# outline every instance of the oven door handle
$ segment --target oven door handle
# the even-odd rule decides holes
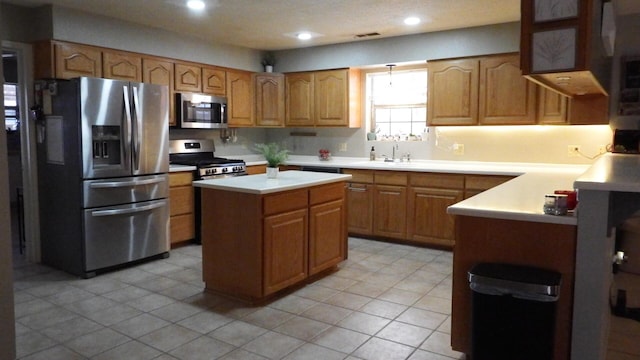
[[[138,180],[126,181],[118,181],[106,182],[92,183],[88,186],[93,189],[108,188],[115,188],[137,186],[148,185],[160,183],[165,182],[165,178],[155,178],[153,179]]]
[[[124,209],[102,210],[92,211],[91,214],[93,217],[110,216],[120,215],[127,214],[135,213],[152,210],[158,208],[165,206],[164,202],[163,202],[142,206],[131,208]]]

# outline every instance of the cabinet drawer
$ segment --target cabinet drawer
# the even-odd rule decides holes
[[[178,186],[191,185],[192,181],[192,173],[190,172],[177,172],[173,173],[169,173],[169,187]]]
[[[337,183],[319,186],[310,189],[309,197],[309,201],[310,205],[318,204],[334,200],[343,199],[345,192],[345,184],[342,182]]]
[[[184,214],[186,215],[171,216],[170,221],[170,241],[172,244],[178,242],[194,239],[195,237],[195,219],[194,214]]]
[[[383,172],[376,172],[374,175],[374,182],[377,184],[395,185],[406,186],[407,184],[407,173],[401,172],[389,172],[385,171]]]
[[[512,179],[512,176],[498,176],[466,175],[466,181],[465,188],[473,190],[486,190],[499,185],[503,183]]]
[[[170,215],[172,216],[180,214],[194,213],[194,191],[192,186],[182,186],[180,187],[176,187],[170,188]]]
[[[308,201],[308,190],[306,189],[265,196],[263,200],[263,213],[265,216],[307,207]]]
[[[368,183],[373,183],[373,171],[366,170],[344,169],[343,168],[343,173],[346,174],[351,174],[352,176],[351,182]]]
[[[442,188],[459,189],[464,189],[464,175],[448,174],[443,174],[427,173],[419,174],[413,173],[415,174],[411,174],[410,181],[411,186],[428,187]]]

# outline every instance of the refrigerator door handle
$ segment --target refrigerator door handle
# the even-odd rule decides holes
[[[164,178],[154,178],[156,179],[151,179],[128,181],[122,181],[106,182],[92,183],[88,186],[93,189],[108,188],[128,187],[133,186],[138,186],[154,184],[166,182]]]
[[[133,103],[133,113],[135,117],[133,146],[134,156],[133,160],[134,162],[134,169],[139,171],[140,167],[141,134],[142,117],[140,113],[140,106],[138,94],[138,88],[132,85]]]
[[[131,145],[132,137],[131,131],[132,127],[131,110],[129,95],[129,90],[127,85],[123,85],[123,93],[125,109],[125,120],[126,122],[125,127],[127,135],[126,138],[126,143]]]
[[[162,203],[158,203],[132,208],[122,209],[102,210],[92,211],[90,215],[94,217],[107,216],[123,215],[126,214],[137,213],[151,210],[165,206],[165,203],[161,202]]]

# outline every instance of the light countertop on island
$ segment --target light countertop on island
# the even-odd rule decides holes
[[[261,174],[206,180],[194,181],[193,186],[207,189],[212,189],[257,194],[266,194],[332,183],[337,182],[350,180],[352,176],[348,174],[341,174],[310,172],[292,170],[280,172],[276,179],[269,179],[266,174]]]
[[[622,192],[640,192],[640,156],[633,154],[617,154],[609,153],[599,159],[583,174],[576,180],[575,185],[576,189],[587,190],[611,191]]]

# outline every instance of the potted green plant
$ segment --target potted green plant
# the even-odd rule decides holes
[[[273,53],[271,52],[267,52],[266,54],[265,52],[263,59],[261,63],[263,65],[265,72],[269,73],[273,72],[273,67],[275,64],[275,57]]]
[[[266,144],[256,144],[255,146],[256,150],[263,154],[267,163],[267,178],[276,178],[278,173],[278,166],[286,161],[288,157],[289,151],[283,147],[274,142]]]

